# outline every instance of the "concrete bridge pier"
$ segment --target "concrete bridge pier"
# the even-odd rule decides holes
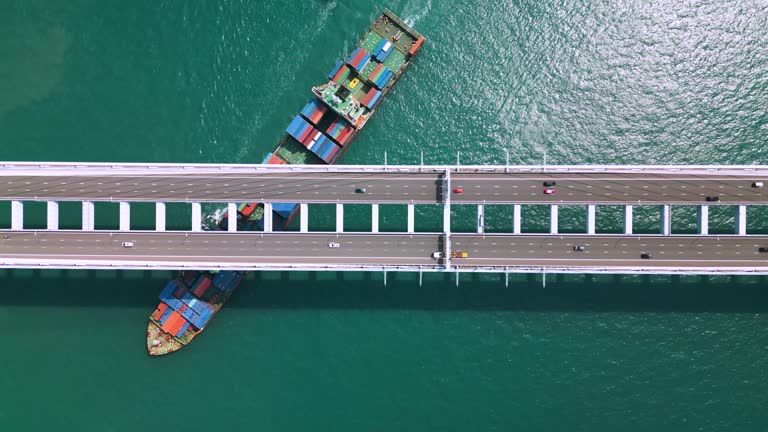
[[[119,231],[130,231],[130,204],[127,202],[119,202]]]
[[[58,230],[59,224],[59,210],[58,203],[50,200],[47,204],[47,230]]]
[[[521,205],[519,204],[514,204],[513,207],[513,233],[516,234],[520,234],[521,232]]]
[[[660,211],[660,235],[671,235],[671,205],[662,205]]]
[[[23,230],[23,203],[20,201],[12,201],[11,204],[12,215],[11,224],[11,229],[16,230]]]
[[[202,217],[201,204],[198,202],[191,203],[192,217],[192,223],[191,230],[194,232],[198,232],[202,230]]]
[[[372,204],[372,232],[374,233],[378,233],[379,231],[379,204]]]
[[[480,234],[484,234],[484,204],[479,204],[477,208],[477,233]]]
[[[308,204],[304,203],[300,203],[299,208],[300,206],[300,232],[304,233],[308,233]]]
[[[740,205],[736,207],[736,216],[735,220],[736,222],[735,233],[739,235],[746,235],[746,224],[747,220],[746,211],[746,205]]]
[[[414,204],[408,204],[407,207],[407,232],[412,235],[415,231],[415,223],[414,208]]]
[[[227,214],[227,232],[237,232],[237,203],[228,203],[227,206],[228,207]]]
[[[624,234],[629,235],[633,234],[633,205],[625,205],[624,208]]]
[[[161,202],[157,202],[155,208],[156,206],[156,217],[155,230],[161,232],[166,231],[166,207],[165,203]]]
[[[698,214],[698,234],[703,235],[708,235],[709,233],[708,206],[704,205],[698,207],[697,216]]]
[[[87,231],[93,231],[95,228],[95,214],[94,203],[85,201],[82,204],[82,230]]]
[[[272,232],[273,228],[273,209],[271,203],[263,203],[263,219],[264,225],[263,232]]]
[[[558,215],[559,210],[558,205],[550,205],[550,234],[557,234],[558,232],[559,218]]]
[[[337,202],[336,207],[336,232],[339,233],[344,232],[344,209],[343,204]]]
[[[587,207],[587,225],[586,230],[588,235],[594,235],[595,231],[596,221],[595,223],[596,215],[596,205],[590,203]]]

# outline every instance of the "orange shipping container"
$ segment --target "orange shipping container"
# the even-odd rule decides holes
[[[248,216],[253,212],[257,205],[257,203],[252,203],[243,209],[241,213],[245,216]]]

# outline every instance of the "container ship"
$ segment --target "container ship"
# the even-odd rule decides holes
[[[286,129],[286,133],[275,150],[267,155],[262,164],[335,164],[348,148],[424,43],[424,38],[390,11],[385,9],[368,30],[346,60],[337,62],[330,72],[326,83],[312,88],[313,97],[293,119]],[[160,303],[149,318],[147,334],[147,348],[150,355],[164,355],[181,349],[202,331],[247,275],[241,271],[195,271],[182,272],[167,284],[160,294]],[[263,231],[264,209],[260,203],[238,203],[236,215],[225,214],[212,228],[226,231],[229,217],[237,217],[237,231]],[[272,205],[273,217],[273,231],[284,230],[299,211],[299,203],[276,203]]]

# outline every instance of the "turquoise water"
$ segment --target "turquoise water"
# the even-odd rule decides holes
[[[170,272],[3,271],[0,305],[0,430],[134,431],[144,427],[158,430],[379,431],[387,430],[678,431],[767,430],[768,297],[765,278],[562,276],[511,276],[508,288],[498,275],[462,276],[459,287],[451,277],[404,274],[363,274],[258,273],[252,275],[200,338],[177,355],[149,359],[144,348],[146,318]],[[763,2],[539,2],[531,1],[452,4],[420,0],[391,1],[221,2],[4,0],[0,24],[0,160],[204,162],[260,163],[337,59],[344,57],[385,5],[429,38],[423,50],[341,162],[383,163],[418,163],[422,149],[426,163],[471,163],[504,163],[505,151],[517,163],[569,163],[768,163],[768,8]],[[572,208],[561,213],[561,228],[582,231],[583,208]],[[403,208],[382,208],[383,228],[404,229]],[[25,206],[25,226],[44,226],[44,204]],[[134,209],[133,227],[147,229],[155,218],[150,205]],[[546,230],[542,208],[528,208],[526,232]],[[694,230],[691,208],[675,210],[675,232]],[[97,206],[97,228],[116,225],[114,205]],[[488,214],[490,230],[503,231],[511,222],[506,208]],[[189,224],[187,208],[169,208],[169,226],[182,230]],[[732,210],[713,212],[713,230],[732,231]],[[750,232],[766,232],[768,216],[763,209],[751,209]],[[601,231],[617,230],[619,217],[615,208],[601,209]],[[318,207],[310,228],[327,229],[333,222],[331,210]],[[63,226],[75,227],[80,217],[77,206],[62,207]],[[364,208],[348,211],[346,225],[366,228]],[[417,230],[435,229],[430,208],[418,212]],[[655,209],[638,209],[644,231],[654,231]],[[9,226],[9,204],[1,203],[0,228]]]

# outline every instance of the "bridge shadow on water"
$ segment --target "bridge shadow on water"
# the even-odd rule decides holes
[[[463,274],[457,288],[454,274],[423,274],[423,285],[419,287],[419,275],[412,273],[388,273],[385,287],[382,273],[288,272],[253,272],[225,307],[231,308],[280,309],[358,309],[450,310],[571,311],[726,312],[752,313],[768,311],[768,279],[764,276],[702,276],[548,275],[544,288],[541,275],[509,274],[509,286],[505,287],[503,274]],[[14,270],[0,270],[0,306],[118,307],[146,307],[148,311],[156,305],[158,293],[175,272],[157,271]]]

